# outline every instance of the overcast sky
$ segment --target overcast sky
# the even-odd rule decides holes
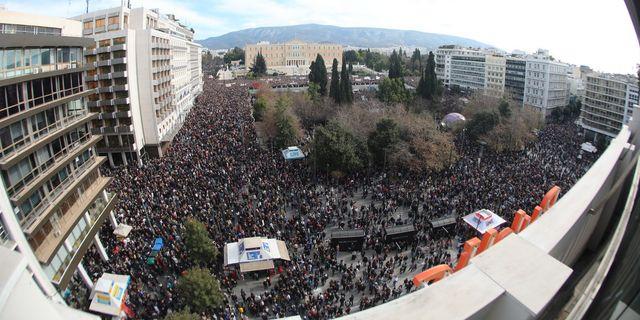
[[[507,51],[518,49],[531,52],[539,48],[548,49],[553,56],[563,61],[579,65],[586,64],[599,71],[623,73],[635,73],[636,64],[640,62],[640,49],[633,27],[623,0],[540,0],[532,1],[496,0],[411,0],[378,1],[368,0],[204,0],[130,0],[132,8],[142,6],[160,9],[161,13],[173,13],[182,21],[195,29],[197,40],[245,28],[317,23],[349,27],[376,27],[414,30],[465,37],[480,41]],[[47,0],[0,0],[7,10],[29,12],[51,16],[68,17],[85,13],[86,0],[51,1]],[[90,0],[89,10],[97,10],[120,5],[120,0]]]

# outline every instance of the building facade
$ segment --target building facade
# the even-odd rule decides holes
[[[490,96],[499,98],[503,97],[505,90],[505,78],[506,60],[504,56],[489,55],[486,56],[485,77],[485,81],[484,94]]]
[[[107,156],[111,166],[133,163],[141,164],[144,156],[160,157],[182,125],[196,98],[202,91],[201,46],[193,41],[194,31],[182,24],[172,15],[161,15],[158,11],[141,8],[116,7],[89,13],[72,18],[82,22],[82,35],[95,39],[94,46],[85,52],[86,59],[95,69],[87,72],[87,85],[98,90],[90,97],[89,106],[91,111],[99,113],[99,117],[93,121],[95,133],[106,137],[98,146],[99,154]]]
[[[510,56],[506,57],[505,66],[505,95],[522,106],[524,97],[525,76],[526,70],[526,59]]]
[[[507,54],[494,49],[466,48],[454,45],[447,45],[438,48],[435,55],[436,65],[436,74],[439,80],[442,80],[444,85],[450,87],[454,86],[475,91],[479,91],[488,96],[510,98],[521,105],[533,108],[545,115],[549,114],[554,108],[566,106],[569,100],[570,82],[567,75],[570,70],[570,65],[552,60],[547,50],[539,50],[533,54],[519,53]]]
[[[244,48],[245,52],[245,64],[247,68],[251,67],[258,53],[262,53],[268,69],[288,74],[308,74],[310,65],[316,58],[319,53],[325,61],[326,68],[331,68],[333,59],[337,59],[340,65],[342,58],[343,49],[342,45],[330,43],[307,43],[297,40],[293,40],[288,42],[279,44],[271,44],[268,42],[262,42],[252,45],[248,45]]]
[[[638,94],[638,78],[623,75],[603,74],[594,73],[586,76],[586,82],[585,95],[582,101],[582,106],[580,120],[581,125],[589,135],[593,135],[594,139],[599,134],[609,137],[615,137],[620,131],[623,125],[628,123],[630,119],[634,105],[639,103]]]
[[[569,65],[564,63],[553,61],[546,55],[531,55],[526,58],[526,66],[525,83],[523,101],[525,107],[529,107],[535,109],[545,116],[549,115],[553,109],[566,106],[569,101],[569,84],[568,79]]]
[[[61,302],[58,292],[66,288],[76,270],[91,282],[80,261],[90,246],[96,246],[103,259],[109,259],[97,234],[107,217],[115,224],[112,210],[117,200],[116,195],[105,191],[112,178],[101,176],[99,168],[107,158],[98,156],[95,147],[103,137],[91,135],[91,121],[99,116],[88,111],[85,101],[97,90],[88,88],[84,83],[85,72],[93,66],[84,63],[83,50],[93,41],[81,37],[82,25],[77,21],[44,17],[0,10],[0,27],[2,31],[0,46],[0,138],[0,221],[0,244],[21,253],[24,257],[32,277],[46,296]]]

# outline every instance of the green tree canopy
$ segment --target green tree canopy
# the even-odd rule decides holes
[[[376,125],[376,130],[369,135],[368,144],[369,150],[373,157],[374,163],[377,165],[383,165],[386,160],[387,153],[391,151],[396,144],[400,141],[400,130],[398,124],[392,119],[385,118],[380,120]]]
[[[314,151],[312,155],[315,159],[319,168],[330,171],[337,171],[348,172],[360,169],[366,164],[368,155],[364,144],[356,139],[351,133],[346,130],[336,121],[331,120],[324,126],[317,128],[314,137]]]
[[[225,64],[229,64],[233,61],[240,60],[240,64],[244,64],[245,62],[245,52],[242,48],[236,47],[234,47],[234,48],[226,52],[223,58]]]
[[[360,62],[360,57],[358,52],[354,50],[348,50],[343,52],[343,56],[347,62],[348,63],[356,63]]]
[[[257,76],[262,76],[266,74],[267,68],[266,61],[260,51],[256,56],[252,67],[251,68],[251,72],[252,72]]]
[[[204,266],[215,260],[219,253],[210,238],[205,226],[199,220],[188,218],[185,224],[185,229],[183,233],[183,237],[187,251],[191,260],[195,265]]]
[[[416,48],[413,53],[410,59],[410,63],[409,66],[412,71],[416,71],[416,70],[421,73],[422,73],[422,59],[420,50]]]
[[[198,314],[190,312],[190,308],[186,307],[185,309],[168,313],[165,317],[164,320],[201,320],[201,318]]]
[[[510,118],[512,113],[510,106],[508,102],[504,100],[502,100],[499,105],[499,108],[500,116],[506,118]]]
[[[283,95],[278,98],[275,105],[276,111],[276,130],[275,143],[278,148],[282,149],[297,144],[298,130],[296,120],[289,109],[291,103],[288,97]]]
[[[267,101],[264,97],[260,96],[262,97],[258,97],[254,104],[253,109],[253,114],[255,121],[262,121],[266,112],[267,108]]]
[[[206,268],[193,268],[188,270],[186,275],[182,276],[179,280],[176,288],[178,295],[178,297],[182,304],[189,307],[195,312],[200,313],[211,310],[213,307],[221,305],[224,299],[218,280],[216,280]]]
[[[378,98],[382,101],[388,104],[406,103],[406,102],[410,101],[411,97],[410,93],[406,90],[403,83],[401,79],[395,78],[397,79],[385,78],[378,86]]]
[[[499,122],[499,118],[497,114],[492,112],[488,112],[480,112],[474,115],[472,119],[468,122],[466,127],[468,135],[472,140],[476,140],[493,129]]]

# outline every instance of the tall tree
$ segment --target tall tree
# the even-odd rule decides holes
[[[191,218],[186,220],[183,236],[186,248],[191,260],[195,265],[204,266],[214,261],[219,253],[209,236],[207,229],[200,221]]]
[[[421,55],[420,49],[416,48],[413,53],[410,59],[410,68],[415,71],[416,70],[420,70],[418,71],[422,72]]]
[[[330,89],[330,95],[336,103],[341,103],[340,84],[340,82],[338,70],[338,62],[336,58],[334,58],[332,64],[332,71]]]
[[[319,86],[319,93],[324,97],[327,93],[327,84],[328,80],[327,77],[327,73],[325,63],[321,55],[318,54],[315,61],[311,62],[309,77],[309,81],[315,83]]]
[[[343,57],[341,73],[340,79],[341,95],[340,101],[346,103],[351,104],[353,100],[353,93],[351,87],[350,75],[348,69],[345,59]]]
[[[210,310],[214,307],[222,304],[224,298],[218,281],[211,274],[207,268],[193,268],[188,270],[186,275],[182,276],[179,280],[176,288],[178,295],[178,297],[183,304],[189,307],[196,313],[201,313]]]
[[[410,95],[404,87],[404,85],[401,79],[384,78],[382,82],[378,86],[378,91],[377,95],[380,100],[388,104],[394,104],[408,102],[410,98]]]
[[[428,57],[426,66],[422,76],[419,82],[418,91],[423,98],[429,99],[433,99],[438,93],[438,87],[439,83],[436,76],[435,71],[435,58],[434,54],[430,50]]]
[[[394,49],[389,60],[389,70],[388,77],[392,79],[398,78],[402,78],[403,76],[402,68],[402,64],[400,56]]]
[[[260,76],[265,75],[267,70],[267,68],[266,61],[260,51],[256,56],[252,67],[251,70],[255,75]]]

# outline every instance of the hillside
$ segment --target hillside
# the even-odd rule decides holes
[[[414,47],[434,49],[441,45],[454,44],[475,47],[489,47],[489,45],[481,42],[466,38],[447,35],[407,30],[402,30],[375,28],[353,27],[347,28],[327,25],[310,24],[276,27],[266,27],[247,29],[232,32],[216,37],[196,41],[209,49],[223,49],[235,47],[243,47],[247,44],[252,44],[261,41],[268,41],[272,43],[282,43],[293,39],[297,39],[308,42],[328,42],[337,43],[347,46],[367,48]]]

